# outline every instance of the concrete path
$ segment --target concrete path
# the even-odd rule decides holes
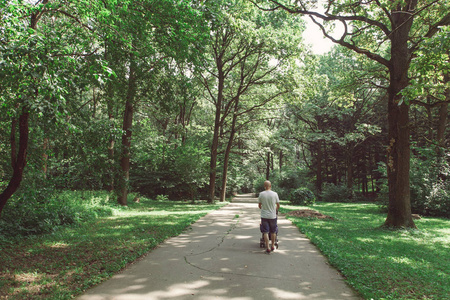
[[[279,217],[279,249],[267,256],[259,246],[261,234],[259,230],[259,210],[255,200],[250,194],[233,199],[230,204],[205,216],[191,226],[189,230],[177,237],[169,239],[145,257],[111,279],[89,290],[77,299],[82,300],[109,300],[198,299],[205,300],[214,299],[223,300],[227,299],[240,300],[273,299],[361,299],[346,284],[340,274],[328,265],[326,260],[314,246],[284,217]]]

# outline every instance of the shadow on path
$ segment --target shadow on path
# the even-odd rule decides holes
[[[251,203],[232,203],[200,219],[189,230],[177,237],[169,239],[142,259],[111,279],[89,290],[77,299],[81,300],[128,299],[138,300],[143,299],[237,299],[241,300],[266,299],[361,299],[346,284],[336,270],[328,266],[327,261],[313,245],[284,217],[279,217],[279,249],[268,256],[259,246],[260,233],[259,228],[259,210],[254,197]],[[250,195],[240,199],[252,199]]]

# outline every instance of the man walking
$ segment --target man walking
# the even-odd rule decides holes
[[[262,231],[264,238],[266,249],[266,253],[270,255],[270,252],[275,250],[276,233],[277,225],[277,212],[280,206],[279,202],[279,198],[277,193],[271,190],[271,181],[265,181],[264,184],[265,191],[260,193],[258,199],[258,205],[261,210],[261,223]],[[269,247],[269,232],[272,243],[271,247]]]

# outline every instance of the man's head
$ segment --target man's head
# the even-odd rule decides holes
[[[267,180],[267,181],[264,182],[264,186],[265,190],[270,190],[271,188],[271,182]]]

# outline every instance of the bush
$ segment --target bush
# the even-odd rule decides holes
[[[130,176],[130,185],[141,194],[153,198],[159,195],[166,195],[173,200],[198,199],[201,193],[208,184],[208,149],[204,148],[200,148],[194,144],[186,144],[175,148],[163,144],[153,148],[144,144],[140,150],[139,145],[135,146],[136,154],[132,162],[133,164]],[[146,148],[146,152],[141,150]]]
[[[441,216],[449,218],[450,216],[450,183],[440,180],[433,184],[429,194],[425,198],[423,205],[425,209],[425,213],[432,216]]]
[[[256,179],[253,184],[253,190],[256,195],[256,197],[258,197],[260,192],[264,191],[265,190],[264,183],[266,181],[265,177],[261,177],[257,179]]]
[[[289,199],[290,203],[294,205],[311,205],[315,203],[315,196],[313,192],[307,188],[302,187],[295,190],[291,192]]]
[[[341,202],[346,203],[355,201],[355,195],[353,191],[346,186],[344,185],[335,185],[331,183],[325,183],[322,189],[322,191],[320,195],[321,196],[321,200],[325,202]]]
[[[433,149],[419,148],[413,148],[415,155],[411,156],[410,183],[410,191],[411,207],[412,213],[423,215],[441,217],[450,217],[450,181],[449,179],[450,169],[449,165],[444,158],[437,157]],[[386,175],[386,168],[383,164],[379,169],[384,175],[383,179],[379,181],[380,187],[379,204],[386,212],[388,205],[388,189]]]
[[[411,199],[411,204],[412,212],[415,213],[424,215],[450,217],[450,181],[446,178],[450,172],[450,167],[446,161],[437,157],[432,150],[420,149],[420,155],[412,156],[411,163],[410,177]]]
[[[107,201],[108,195],[104,192],[100,192],[103,194],[88,192],[52,192],[47,190],[35,191],[30,189],[17,194],[6,205],[2,213],[0,220],[0,234],[5,236],[32,235],[50,233],[54,231],[61,226],[78,224],[84,221],[99,217],[112,215],[112,208],[103,206]]]
[[[274,178],[272,184],[274,189],[278,194],[281,199],[289,199],[292,192],[293,192],[300,187],[304,187],[308,185],[309,181],[307,175],[307,170],[296,168],[293,169],[288,169],[280,173],[276,172],[272,174]]]

